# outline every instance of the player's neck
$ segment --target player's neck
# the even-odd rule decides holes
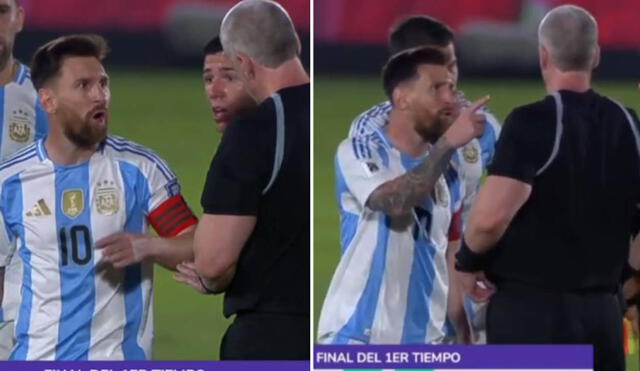
[[[547,72],[549,73],[545,77],[545,85],[547,93],[551,94],[560,90],[566,90],[578,92],[585,92],[591,88],[591,73],[587,72],[564,72],[556,70]]]
[[[3,86],[9,84],[13,80],[15,76],[18,72],[18,65],[13,57],[14,56],[10,56],[6,64],[0,72],[0,85]]]
[[[255,97],[258,102],[262,102],[278,91],[286,88],[309,83],[309,78],[300,61],[297,57],[284,63],[280,67],[263,72],[264,80],[264,84],[260,84],[265,87]]]
[[[82,163],[86,161],[97,151],[99,144],[96,144],[90,148],[83,148],[79,147],[68,139],[64,134],[53,129],[53,124],[44,144],[49,158],[54,164],[65,166],[70,166]]]
[[[419,157],[425,154],[430,145],[414,128],[414,123],[401,112],[396,110],[392,110],[389,119],[389,123],[387,126],[387,134],[394,146],[402,153],[412,157]]]

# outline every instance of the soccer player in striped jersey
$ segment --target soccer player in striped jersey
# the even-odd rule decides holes
[[[449,288],[447,253],[450,240],[458,240],[460,236],[459,220],[464,189],[457,168],[450,164],[456,149],[481,133],[484,128],[485,116],[475,112],[487,99],[480,100],[458,113],[452,79],[446,68],[447,56],[436,48],[411,49],[394,55],[384,68],[383,75],[385,91],[393,106],[387,126],[379,127],[368,134],[348,138],[339,145],[336,157],[337,194],[341,205],[342,257],[334,275],[323,306],[318,327],[319,343],[346,344],[363,343],[402,344],[441,343],[447,341],[447,304]]]
[[[4,161],[12,154],[45,135],[48,127],[46,114],[43,110],[31,81],[29,68],[18,61],[13,56],[13,48],[16,34],[22,29],[24,20],[24,10],[16,0],[0,0],[0,161]],[[14,343],[13,334],[13,321],[17,300],[10,297],[5,297],[0,312],[0,359],[4,361],[8,358]],[[4,285],[17,287],[19,280],[10,272],[19,270],[19,259],[13,259],[7,267],[8,273]]]
[[[16,60],[12,54],[16,34],[22,29],[24,18],[24,9],[18,5],[18,0],[0,0],[0,119],[2,123],[0,130],[0,161],[4,161],[15,152],[45,135],[47,131],[47,117],[40,104],[31,80],[29,68]]]
[[[439,49],[448,56],[447,67],[454,80],[454,85],[457,85],[458,75],[457,61],[454,43],[454,34],[448,26],[440,21],[428,16],[420,15],[409,17],[401,21],[391,29],[389,37],[389,46],[391,54],[417,47],[433,47]],[[457,159],[462,170],[460,171],[465,187],[465,196],[463,200],[462,217],[463,226],[465,224],[471,205],[477,194],[483,176],[494,155],[496,142],[500,134],[501,126],[495,117],[486,107],[482,107],[482,112],[486,118],[485,130],[476,138],[457,150]],[[354,119],[350,127],[349,136],[367,135],[388,123],[392,106],[390,101],[385,101],[374,106],[361,114]],[[485,303],[477,303],[466,297],[465,302],[466,312],[473,329],[471,342],[484,342],[484,315],[486,307]],[[458,105],[468,106],[470,102],[464,98],[463,92],[457,90]],[[452,296],[452,300],[459,300]]]
[[[436,19],[426,16],[411,16],[401,21],[391,30],[389,38],[389,47],[392,54],[415,47],[432,47],[440,49],[448,56],[447,67],[451,74],[456,85],[458,80],[458,71],[453,32],[447,25]],[[482,107],[482,111],[486,118],[485,129],[482,134],[458,150],[461,161],[465,169],[465,183],[467,187],[467,195],[464,201],[463,220],[466,220],[466,214],[479,186],[480,179],[491,160],[495,151],[495,145],[500,133],[500,126],[498,120],[489,111],[486,107]],[[349,131],[349,136],[365,135],[378,128],[387,124],[392,107],[390,101],[385,101],[374,106],[356,117],[351,124]],[[470,105],[461,91],[457,91],[458,99],[462,105]]]
[[[20,301],[16,322],[16,342],[10,360],[141,360],[150,358],[153,334],[152,285],[153,261],[174,270],[179,261],[192,260],[192,232],[197,221],[182,197],[177,179],[166,163],[150,150],[121,138],[107,135],[108,111],[110,99],[109,80],[101,62],[107,51],[105,39],[94,35],[73,35],[54,40],[39,48],[33,59],[32,78],[50,122],[50,135],[19,152],[0,168],[0,266],[12,256],[21,259],[22,279]],[[111,242],[114,233],[144,234],[150,224],[164,238],[156,244],[145,243],[132,250]],[[186,243],[165,243],[173,240]]]

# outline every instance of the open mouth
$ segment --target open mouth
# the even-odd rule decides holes
[[[107,115],[105,110],[97,110],[91,116],[93,120],[98,121],[105,121],[106,119],[106,115]]]

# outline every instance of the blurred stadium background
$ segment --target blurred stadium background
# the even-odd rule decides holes
[[[515,106],[537,100],[545,95],[543,84],[539,76],[536,32],[538,23],[548,9],[567,2],[555,0],[496,0],[483,2],[472,0],[425,1],[415,0],[375,1],[367,0],[316,0],[314,7],[314,66],[315,70],[314,91],[314,318],[316,325],[326,291],[339,258],[339,222],[334,185],[334,156],[338,143],[345,137],[351,120],[364,110],[385,99],[379,79],[380,70],[388,56],[385,45],[388,29],[397,20],[410,14],[426,14],[436,17],[453,27],[457,36],[457,53],[460,70],[460,87],[469,99],[474,100],[486,94],[491,94],[490,110],[502,121]],[[640,78],[640,26],[636,19],[640,11],[640,3],[636,0],[575,0],[570,2],[585,7],[594,15],[599,23],[602,52],[602,62],[595,75],[595,89],[622,102],[636,111],[640,110],[640,92],[637,88]],[[638,350],[637,341],[630,344],[629,370],[637,370]]]
[[[177,173],[183,188],[183,194],[194,211],[200,216],[201,210],[199,201],[207,170],[220,138],[214,129],[212,115],[203,91],[201,50],[206,42],[217,34],[224,13],[239,0],[117,0],[101,1],[79,0],[20,0],[26,11],[26,25],[16,39],[15,55],[26,64],[38,46],[51,39],[68,33],[89,32],[101,34],[108,39],[113,53],[106,59],[107,70],[112,80],[112,98],[110,132],[144,144],[159,153]],[[222,296],[203,296],[172,279],[172,272],[156,267],[155,300],[155,337],[154,358],[179,360],[218,359],[219,342],[230,321],[222,317]],[[302,59],[309,67],[309,38],[310,8],[308,0],[279,0],[289,12],[300,34],[303,47]]]

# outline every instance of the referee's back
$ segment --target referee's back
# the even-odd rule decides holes
[[[640,200],[640,173],[638,120],[634,112],[591,90],[582,93],[562,90],[537,102],[517,108],[507,117],[497,151],[498,155],[489,170],[489,175],[504,175],[524,181],[532,185],[531,196],[515,216],[496,249],[488,271],[490,278],[498,282],[514,282],[561,291],[617,291],[624,263],[628,256],[632,217]],[[508,158],[511,152],[523,153],[531,158],[520,162]],[[515,163],[526,163],[526,166],[516,167]],[[506,146],[521,146],[518,150],[513,149]]]
[[[284,88],[251,112],[234,123],[237,127],[251,125],[246,131],[272,145],[263,152],[268,171],[265,180],[266,187],[258,204],[256,225],[238,260],[235,276],[226,292],[224,307],[225,316],[246,312],[260,312],[305,315],[309,315],[310,253],[309,245],[310,237],[310,198],[309,191],[310,181],[309,148],[310,126],[310,84]],[[274,158],[280,158],[274,165]]]

